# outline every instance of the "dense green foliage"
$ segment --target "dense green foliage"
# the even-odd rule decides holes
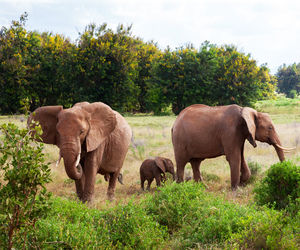
[[[277,73],[276,75],[278,79],[278,88],[281,93],[286,93],[287,97],[294,98],[299,94],[300,94],[300,63],[296,64],[296,63],[293,64],[288,66],[284,65],[279,68]]]
[[[266,205],[273,206],[277,209],[282,209],[287,207],[290,202],[295,202],[297,198],[300,198],[300,167],[290,161],[283,161],[285,162],[280,162],[271,166],[266,175],[263,179],[257,186],[254,191],[256,195],[255,198],[259,205]]]
[[[97,248],[106,249],[175,249],[215,247],[222,248],[229,248],[233,246],[241,248],[288,249],[297,249],[300,243],[297,234],[300,216],[296,213],[292,218],[281,212],[267,208],[257,208],[253,206],[242,206],[226,201],[222,198],[205,191],[203,185],[193,182],[187,182],[182,184],[168,183],[153,194],[147,194],[146,198],[135,203],[131,201],[127,204],[103,210],[90,209],[84,204],[59,198],[54,198],[51,210],[44,219],[38,221],[36,225],[36,247],[45,248],[78,248],[93,249]]]
[[[239,228],[243,228],[243,230],[235,232],[226,243],[226,249],[279,249],[277,250],[286,249],[299,249],[300,244],[299,235],[300,215],[299,211],[294,216],[289,216],[285,213],[276,211],[271,209],[264,208],[258,211],[253,209],[248,217],[239,219]]]
[[[76,249],[122,249],[126,248],[131,249],[145,249],[159,246],[168,236],[166,230],[156,222],[148,215],[142,207],[136,205],[131,202],[125,205],[117,205],[116,207],[102,211],[94,209],[90,209],[84,204],[74,201],[70,201],[59,198],[53,200],[52,209],[46,218],[38,222],[36,227],[37,229],[38,247],[45,248],[56,248],[60,247]]]
[[[48,201],[50,195],[47,191],[44,185],[50,181],[50,170],[48,165],[45,161],[43,151],[43,145],[37,142],[30,135],[28,129],[19,129],[15,124],[3,124],[0,128],[1,135],[0,142],[0,249],[10,249],[28,245],[38,240],[34,237],[29,240],[30,235],[34,235],[35,228],[37,220],[46,215],[50,205]],[[36,132],[35,139],[41,132],[41,128]]]
[[[217,46],[205,41],[198,50],[192,46],[162,51],[152,42],[146,43],[131,34],[131,26],[127,27],[119,25],[116,31],[109,29],[106,24],[98,26],[91,24],[81,33],[75,44],[58,34],[32,32],[25,29],[27,14],[21,16],[20,21],[13,21],[9,28],[2,27],[0,34],[0,112],[8,114],[21,112],[24,107],[31,110],[44,105],[62,105],[68,108],[77,102],[84,101],[92,102],[101,101],[122,112],[151,112],[160,113],[171,106],[174,113],[178,113],[187,106],[194,103],[217,104],[229,104],[252,105],[255,101],[272,96],[276,83],[275,78],[270,75],[268,69],[264,66],[259,67],[250,56],[238,51],[234,46]]]

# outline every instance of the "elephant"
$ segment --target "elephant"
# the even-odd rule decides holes
[[[255,140],[268,143],[274,147],[281,162],[285,160],[284,151],[291,150],[281,146],[281,143],[272,121],[268,114],[259,112],[249,107],[242,107],[234,104],[232,105],[211,107],[201,104],[194,104],[182,110],[176,119],[171,130],[172,136],[172,141],[177,168],[177,182],[182,182],[184,177],[184,169],[186,164],[190,162],[193,172],[193,177],[195,181],[202,181],[202,177],[200,173],[200,163],[207,158],[215,158],[224,154],[230,166],[231,180],[231,186],[232,190],[236,190],[237,186],[245,184],[252,174],[244,158],[244,146],[246,138],[254,148],[257,146]]]
[[[150,186],[154,178],[155,178],[157,186],[160,186],[161,181],[165,181],[166,180],[165,173],[168,172],[172,174],[173,178],[174,181],[175,179],[175,175],[173,162],[170,159],[161,157],[155,157],[155,159],[148,159],[144,160],[140,167],[140,171],[141,187],[143,191],[144,189],[144,183],[146,179],[148,183],[147,189],[148,191],[150,190]]]
[[[27,123],[29,127],[34,125],[33,121],[38,121],[42,128],[43,132],[41,138],[44,143],[53,144],[59,147],[60,157],[63,158],[66,172],[69,178],[74,179],[77,195],[82,202],[91,202],[94,198],[94,191],[96,175],[98,173],[103,175],[108,182],[107,196],[109,200],[113,200],[116,183],[131,141],[132,133],[131,129],[126,120],[117,112],[113,110],[107,105],[101,102],[88,103],[88,102],[77,103],[71,108],[65,109],[61,106],[45,106],[37,108],[29,117]]]

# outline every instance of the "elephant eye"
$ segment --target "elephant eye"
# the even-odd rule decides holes
[[[80,131],[80,134],[83,134],[84,132],[84,130],[82,128]]]
[[[273,126],[269,126],[269,130],[272,130],[273,128]]]

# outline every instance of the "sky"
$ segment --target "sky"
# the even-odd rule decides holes
[[[282,64],[289,65],[300,62],[300,0],[294,0],[169,0],[0,0],[0,27],[4,26],[8,28],[13,20],[17,20],[26,11],[29,16],[25,26],[27,30],[45,31],[62,34],[74,41],[79,37],[79,32],[83,32],[85,27],[92,23],[99,25],[105,23],[115,31],[118,24],[132,25],[132,34],[146,42],[153,40],[162,50],[169,45],[172,49],[189,44],[193,44],[195,48],[199,48],[204,41],[208,41],[219,46],[226,44],[235,45],[241,53],[250,54],[252,58],[256,60],[258,65],[266,64],[274,75]]]

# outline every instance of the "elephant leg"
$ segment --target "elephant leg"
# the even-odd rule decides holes
[[[148,179],[148,183],[147,190],[150,191],[150,187],[152,182],[154,178],[150,178],[152,179]]]
[[[238,185],[240,181],[240,177],[241,159],[241,153],[239,149],[237,149],[227,152],[225,151],[227,161],[229,162],[231,175],[231,187],[233,191],[236,190]]]
[[[84,165],[84,161],[82,158],[80,161],[81,168],[82,166],[83,173],[81,178],[82,179],[76,180],[75,181],[76,192],[79,199],[82,200],[83,193],[85,182]]]
[[[82,198],[81,200],[84,202],[89,202],[93,200],[94,196],[95,181],[96,181],[97,168],[95,167],[89,166],[89,168],[86,168],[85,171],[85,180],[83,193]]]
[[[141,186],[142,190],[144,190],[144,186],[145,178],[141,176]]]
[[[251,172],[245,160],[244,155],[244,145],[243,145],[241,153],[241,169],[240,184],[242,185],[246,183],[249,179],[251,175]]]
[[[158,187],[160,186],[161,182],[161,175],[160,174],[156,176],[155,177],[156,183]]]
[[[119,175],[119,172],[114,172],[116,173],[111,173],[110,176],[109,180],[109,184],[107,192],[107,196],[110,201],[112,201],[114,198],[115,189],[117,180]]]
[[[177,160],[176,158],[177,172],[176,170],[177,179],[177,183],[183,182],[184,178],[184,172],[185,166],[187,162],[188,161]]]
[[[193,173],[194,179],[197,183],[200,179],[200,181],[203,181],[202,177],[200,173],[200,164],[202,160],[203,159],[201,159],[194,158],[190,160],[190,164],[191,162]]]
[[[76,192],[79,199],[82,200],[84,187],[85,183],[85,176],[83,172],[81,179],[77,180],[75,180],[75,182]]]

